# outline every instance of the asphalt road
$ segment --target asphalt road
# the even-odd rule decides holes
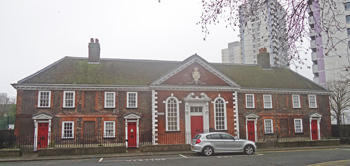
[[[208,157],[200,156],[195,153],[187,154],[166,155],[158,156],[145,156],[125,157],[103,158],[80,159],[70,160],[54,160],[22,162],[2,162],[0,165],[5,166],[11,165],[22,166],[22,165],[35,166],[47,165],[54,166],[59,166],[63,165],[68,166],[90,166],[94,165],[109,166],[149,166],[147,165],[161,166],[165,165],[170,166],[208,166],[247,165],[255,166],[256,165],[266,166],[277,165],[283,166],[292,165],[294,166],[299,165],[307,165],[327,162],[331,165],[340,165],[338,161],[345,160],[350,160],[350,148],[336,148],[334,149],[326,149],[304,150],[280,151],[260,152],[250,156],[241,154],[221,154]]]

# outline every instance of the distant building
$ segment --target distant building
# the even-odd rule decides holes
[[[285,16],[286,12],[284,8],[279,4],[277,0],[267,0],[264,7],[260,7],[262,11],[257,11],[258,15],[254,18],[249,18],[252,16],[244,11],[248,11],[250,7],[249,4],[245,4],[241,5],[239,10],[240,30],[240,42],[241,48],[239,52],[241,52],[241,58],[234,59],[233,63],[250,64],[257,64],[257,56],[259,48],[267,48],[267,52],[271,53],[270,62],[271,66],[280,66],[284,67],[288,66],[288,54],[289,47],[287,37]],[[242,24],[247,20],[248,24]]]
[[[242,58],[241,53],[240,42],[237,41],[235,42],[228,43],[228,48],[222,49],[222,62],[225,63],[229,63],[242,64]]]
[[[323,6],[322,1],[311,1],[313,2],[310,8],[309,14],[310,36],[310,44],[312,52],[311,57],[313,64],[312,69],[314,76],[313,80],[321,85],[325,86],[328,81],[336,80],[341,78],[340,74],[344,74],[344,72],[349,72],[347,67],[349,66],[350,58],[350,38],[349,40],[350,32],[350,2],[336,0],[335,2],[337,6],[337,19],[340,23],[339,28],[341,29],[330,29],[335,32],[331,37],[334,43],[338,43],[335,48],[330,51],[331,45],[327,46],[326,43],[329,39],[325,32],[320,25],[321,17],[323,17],[324,21],[328,19],[334,19],[332,18],[328,18],[326,14],[322,15],[322,10],[320,10],[320,6]]]

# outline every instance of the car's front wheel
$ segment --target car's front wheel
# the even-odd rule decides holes
[[[208,146],[206,146],[205,148],[204,146],[203,153],[205,156],[209,156],[213,155],[214,151],[212,147]]]
[[[245,154],[250,155],[254,153],[254,147],[252,145],[249,145],[245,146],[244,150]]]

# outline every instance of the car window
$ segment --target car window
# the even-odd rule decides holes
[[[195,135],[193,139],[198,139],[202,136],[198,134],[196,135]]]
[[[225,134],[221,134],[222,139],[234,139],[231,135]]]
[[[221,139],[220,134],[209,134],[211,135],[207,135],[206,138],[209,139]]]

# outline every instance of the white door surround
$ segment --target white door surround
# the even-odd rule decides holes
[[[322,116],[322,115],[318,113],[314,113],[310,115],[309,116],[310,133],[310,138],[312,141],[312,120],[317,120],[317,130],[318,140],[321,140],[320,128],[320,124]]]
[[[185,121],[186,143],[189,144],[191,143],[191,115],[202,116],[203,116],[203,132],[209,132],[209,101],[211,101],[211,97],[210,99],[205,93],[201,93],[199,96],[195,96],[194,93],[189,93],[185,99],[184,97],[185,105]],[[202,112],[195,112],[191,113],[191,107],[202,107]]]
[[[255,143],[258,139],[257,138],[257,121],[259,117],[259,116],[253,113],[251,113],[245,116],[246,120],[246,138],[248,141],[248,121],[254,121],[254,129],[255,131],[254,130],[255,137],[255,141],[254,141]]]
[[[37,141],[38,135],[38,123],[48,123],[48,145],[49,145],[51,138],[51,122],[52,116],[48,115],[44,113],[43,113],[33,116],[34,124],[34,151],[37,151],[37,147],[38,139]]]
[[[131,114],[128,114],[124,116],[125,122],[125,140],[129,140],[128,139],[128,122],[136,122],[136,129],[137,127],[136,134],[136,147],[139,148],[139,120],[141,117],[142,116],[133,113],[129,113]],[[127,149],[128,147],[128,143],[129,142],[125,141],[126,147]]]

